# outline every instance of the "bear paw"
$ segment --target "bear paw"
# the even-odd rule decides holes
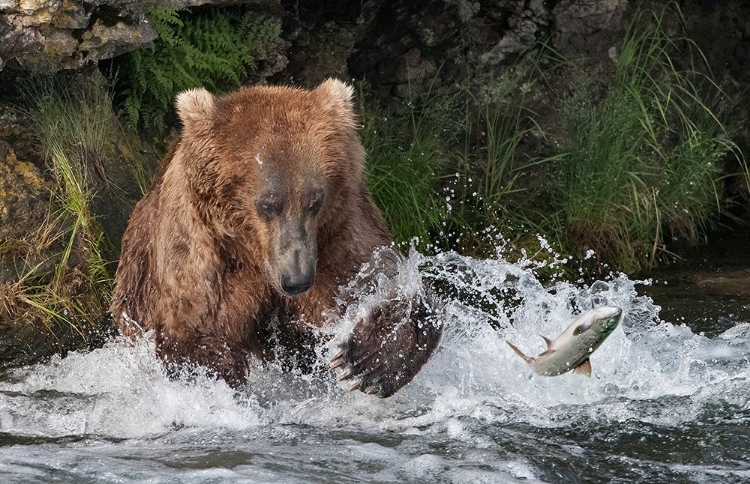
[[[337,381],[350,381],[349,391],[357,390],[384,398],[390,396],[413,379],[430,357],[437,346],[442,332],[442,326],[434,314],[433,306],[420,298],[416,298],[408,304],[403,302],[387,301],[372,310],[367,317],[357,322],[351,335],[338,347],[338,351],[331,360],[330,370],[338,372]]]

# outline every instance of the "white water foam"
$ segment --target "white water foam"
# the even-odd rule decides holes
[[[245,390],[236,392],[220,381],[200,377],[187,381],[171,381],[165,374],[148,338],[134,343],[117,338],[100,349],[17,370],[0,385],[0,433],[16,438],[93,439],[73,447],[100,454],[102,460],[119,453],[158,456],[162,445],[171,450],[234,443],[256,459],[260,450],[247,442],[261,442],[302,469],[316,461],[318,468],[344,461],[374,469],[376,480],[426,481],[440,474],[446,481],[505,482],[539,477],[536,469],[523,455],[504,452],[490,429],[522,424],[541,429],[561,428],[583,421],[609,425],[628,422],[673,427],[710,417],[720,407],[722,418],[747,419],[750,412],[750,322],[739,324],[714,339],[694,334],[689,328],[659,321],[657,305],[637,292],[639,282],[620,275],[589,285],[560,282],[546,288],[536,276],[532,262],[509,263],[501,258],[481,261],[448,253],[429,258],[414,252],[400,266],[398,284],[406,291],[418,289],[424,277],[453,291],[445,309],[445,333],[439,349],[418,376],[394,396],[384,400],[336,387],[331,374],[311,375],[285,373],[273,364],[254,371]],[[592,356],[593,376],[588,378],[570,373],[552,378],[537,376],[504,342],[509,340],[531,355],[545,349],[541,334],[555,338],[582,311],[594,304],[622,306],[625,314],[623,322]],[[23,458],[6,448],[0,467],[34,474],[33,451]],[[278,480],[279,473],[263,474],[263,467],[235,465],[232,472],[258,482]],[[59,443],[36,446],[42,461]],[[462,459],[448,458],[451,446],[461,447]],[[306,482],[292,470],[281,481]],[[234,479],[214,468],[211,480]],[[317,449],[308,459],[297,456],[299,449]],[[395,442],[379,442],[377,436],[400,436]],[[165,473],[172,472],[159,458],[157,467]],[[348,329],[344,323],[335,335],[341,338]],[[188,474],[199,481],[209,474]],[[85,458],[75,451],[70,462]],[[449,450],[434,452],[430,443]],[[363,308],[351,306],[349,317]],[[329,350],[321,348],[321,365]],[[408,447],[415,442],[425,443],[418,449]],[[363,298],[362,306],[374,301]],[[121,444],[110,439],[128,439]],[[22,453],[26,446],[12,448]]]

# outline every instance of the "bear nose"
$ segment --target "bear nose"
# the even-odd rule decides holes
[[[314,279],[314,275],[310,276],[302,274],[289,276],[285,274],[282,278],[282,287],[283,291],[292,296],[300,294],[306,291],[313,285]]]

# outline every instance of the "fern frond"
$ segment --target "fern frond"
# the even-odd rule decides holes
[[[280,42],[280,23],[276,20],[250,13],[240,15],[216,8],[197,15],[190,15],[189,10],[170,6],[154,6],[147,9],[147,15],[159,36],[152,47],[140,49],[130,54],[124,70],[124,114],[131,123],[147,128],[165,129],[164,119],[171,106],[175,95],[185,89],[202,86],[215,91],[220,87],[231,88],[239,86],[249,73],[256,70],[258,61],[267,57],[268,53]]]

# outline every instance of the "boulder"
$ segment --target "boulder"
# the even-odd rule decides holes
[[[12,60],[16,60],[22,69],[51,71],[76,68],[120,55],[152,42],[156,37],[156,32],[143,12],[150,2],[136,0],[0,0],[0,71]],[[280,0],[259,0],[230,2],[217,0],[180,0],[169,3],[176,6],[192,7],[204,4],[228,4],[248,3],[255,4],[266,11],[274,12],[280,10]]]

